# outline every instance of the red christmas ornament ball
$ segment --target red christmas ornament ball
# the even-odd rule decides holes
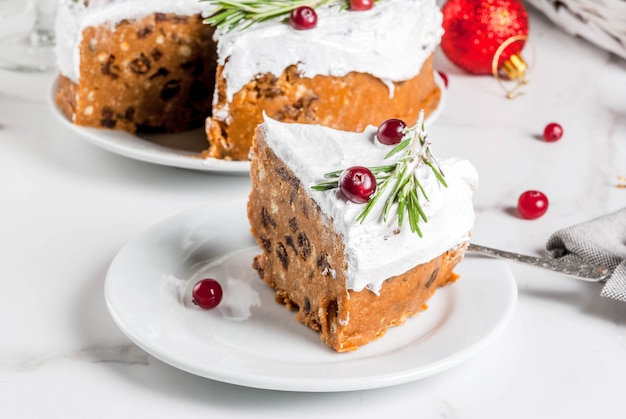
[[[528,18],[526,9],[521,0],[449,0],[442,8],[444,34],[441,41],[442,50],[452,62],[467,72],[474,74],[492,74],[492,63],[499,47],[506,41],[515,36],[528,36]],[[524,45],[523,41],[511,43],[502,53],[499,58],[498,70],[511,55],[520,53]]]

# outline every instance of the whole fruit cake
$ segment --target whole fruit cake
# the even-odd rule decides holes
[[[254,131],[264,112],[272,118],[281,121],[323,125],[350,131],[361,131],[368,125],[377,125],[391,117],[403,118],[409,125],[416,122],[420,108],[429,114],[439,106],[441,92],[435,78],[431,57],[442,36],[441,14],[434,0],[389,0],[374,2],[370,10],[360,10],[362,2],[320,0],[307,2],[259,2],[259,8],[268,7],[271,20],[258,19],[265,9],[246,15],[233,3],[192,0],[61,0],[57,18],[57,51],[60,73],[56,102],[74,123],[85,126],[120,129],[132,132],[176,132],[205,124],[209,144],[203,157],[247,161]],[[305,3],[314,6],[304,14],[295,5]],[[224,12],[244,17],[223,21]],[[294,17],[276,12],[278,8],[292,10]]]
[[[429,141],[422,125],[410,128],[397,119],[386,121],[377,129],[371,126],[361,133],[346,132],[316,125],[286,124],[267,118],[258,128],[253,144],[251,167],[252,189],[248,202],[248,214],[252,234],[263,252],[252,262],[261,279],[276,291],[276,300],[297,311],[296,318],[318,332],[325,344],[339,352],[350,351],[382,336],[389,327],[402,324],[410,317],[425,309],[427,301],[437,288],[457,279],[452,269],[462,260],[474,219],[472,196],[478,182],[477,172],[468,161],[451,158],[437,162],[430,152]]]

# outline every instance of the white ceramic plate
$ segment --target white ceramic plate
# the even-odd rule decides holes
[[[56,80],[51,91],[50,105],[53,112],[65,125],[92,144],[114,153],[137,160],[167,166],[205,171],[238,174],[245,174],[249,172],[249,161],[229,161],[211,158],[202,158],[200,153],[208,147],[205,133],[203,129],[197,129],[189,132],[177,134],[141,134],[135,135],[120,131],[83,127],[72,124],[58,106],[55,101],[56,89]],[[427,124],[432,124],[439,115],[445,104],[445,95],[446,91],[443,81],[437,72],[435,72],[435,80],[441,90],[441,99],[439,105],[426,121]]]
[[[429,303],[429,309],[388,332],[380,339],[349,353],[337,353],[324,346],[317,333],[295,321],[293,313],[274,301],[274,292],[259,279],[251,266],[253,258],[259,251],[249,233],[245,201],[237,200],[193,209],[158,224],[127,244],[114,259],[107,273],[105,291],[107,306],[115,322],[129,338],[151,355],[175,367],[200,376],[228,383],[264,389],[319,392],[367,389],[393,385],[420,379],[448,369],[475,355],[498,336],[507,326],[513,314],[517,296],[516,284],[511,272],[503,262],[491,259],[466,257],[457,270],[461,277],[457,282],[438,290]],[[203,277],[213,277],[223,285],[224,298],[216,309],[206,311],[198,308],[190,301],[191,286]]]

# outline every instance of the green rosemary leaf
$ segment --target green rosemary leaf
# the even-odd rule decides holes
[[[326,173],[324,176],[324,178],[338,178],[344,171],[344,169],[340,170],[339,170],[332,172]]]
[[[393,176],[390,174],[385,174],[387,173],[380,175],[376,176],[377,185],[380,185],[384,180],[388,179]]]
[[[420,181],[416,181],[416,185],[417,187],[420,191],[426,200],[430,200],[429,199],[423,186]]]
[[[403,224],[405,212],[406,210],[406,201],[407,200],[403,199],[399,201],[398,202],[398,218],[397,223],[399,228],[401,228]]]
[[[421,205],[418,197],[416,192],[414,191],[413,190],[414,194],[414,198],[413,198],[415,202],[414,202],[418,213],[421,218],[424,222],[428,222],[428,219]]]
[[[434,165],[433,164],[430,160],[424,160],[424,163],[431,168],[431,169],[438,180],[444,187],[448,187],[447,182],[446,182],[440,169]]]
[[[362,223],[369,214],[380,198],[383,194],[387,187],[391,178],[387,178],[378,188],[374,195],[366,205],[363,211],[357,216],[356,221]]]
[[[400,152],[407,148],[411,143],[412,142],[412,138],[407,138],[394,147],[385,157],[385,159],[387,159]]]
[[[339,185],[337,181],[333,181],[335,182],[325,182],[321,183],[311,186],[311,189],[318,191],[324,191],[338,188]]]
[[[394,165],[379,166],[369,167],[370,171],[375,175],[379,174],[380,173],[391,173],[396,167],[395,163]]]
[[[417,194],[414,189],[411,194],[410,198],[412,206],[412,210],[409,214],[410,218],[410,223],[411,231],[418,234],[422,238],[422,233],[419,227],[420,217],[424,217],[424,213],[419,201]]]
[[[409,207],[407,214],[408,216],[409,224],[411,231],[415,232],[418,222],[418,218],[419,214],[418,214],[414,205],[413,197],[410,194],[408,198],[410,202]]]
[[[395,165],[388,165],[384,166],[369,167],[370,171],[375,175],[382,173],[385,174],[391,173],[395,169]],[[332,179],[335,178],[339,178],[344,171],[344,169],[335,171],[324,174],[324,178]]]
[[[406,176],[407,167],[405,165],[401,167],[400,172],[396,177],[398,179],[395,184],[383,207],[383,220],[386,221],[388,220],[388,215],[394,203],[397,202],[397,198],[399,193],[406,182],[407,181],[403,181]]]

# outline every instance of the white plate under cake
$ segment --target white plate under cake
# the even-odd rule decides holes
[[[421,379],[452,368],[478,354],[505,330],[514,313],[517,291],[514,277],[505,263],[492,259],[467,256],[456,272],[463,278],[452,286],[440,289],[431,300],[430,308],[401,327],[389,331],[385,337],[354,352],[339,354],[321,344],[317,333],[294,321],[285,309],[274,301],[274,292],[260,280],[250,264],[251,258],[260,251],[250,236],[246,213],[246,199],[213,203],[187,211],[165,220],[142,233],[119,250],[107,273],[105,287],[106,304],[115,322],[132,341],[156,358],[184,371],[218,381],[263,389],[324,392],[358,390],[385,387]],[[224,287],[224,298],[216,310],[202,311],[191,303],[189,293],[196,280],[207,276],[219,278]]]

